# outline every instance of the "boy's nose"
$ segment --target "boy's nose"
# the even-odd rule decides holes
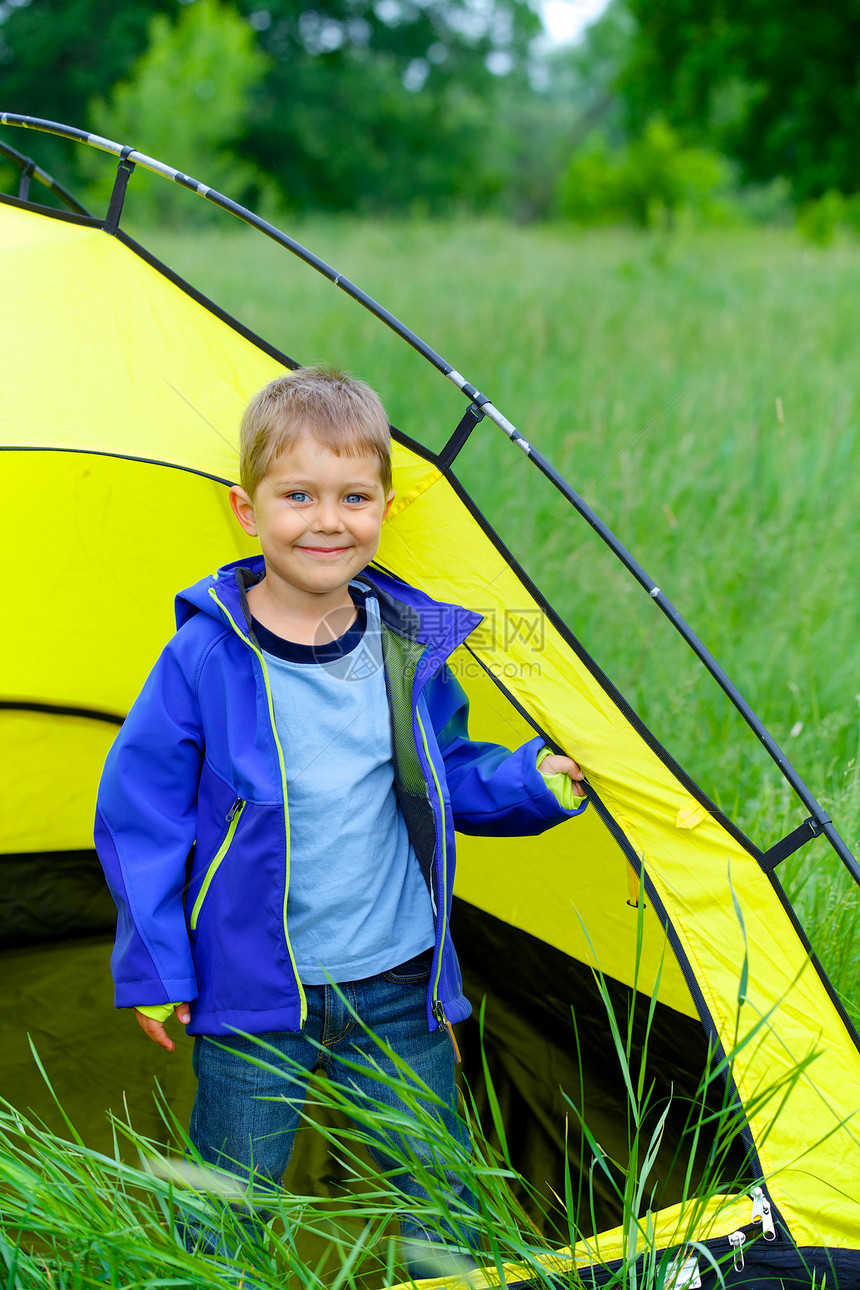
[[[314,510],[312,525],[315,531],[324,532],[339,531],[343,526],[342,519],[339,509],[335,503],[320,502]]]

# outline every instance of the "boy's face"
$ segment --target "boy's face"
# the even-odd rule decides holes
[[[239,485],[230,489],[230,502],[244,531],[259,538],[265,561],[270,591],[286,606],[311,595],[322,596],[329,602],[345,595],[348,582],[371,561],[379,545],[382,523],[395,494],[385,494],[380,476],[378,459],[374,455],[337,456],[305,433],[289,451],[276,458],[266,476],[258,483],[252,499]]]

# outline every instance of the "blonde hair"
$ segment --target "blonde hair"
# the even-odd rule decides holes
[[[240,432],[240,483],[250,497],[278,456],[292,447],[306,433],[338,457],[366,453],[378,459],[381,482],[386,495],[390,490],[392,478],[389,423],[379,396],[368,385],[333,367],[320,365],[299,369],[290,375],[273,380],[252,398],[243,415]]]

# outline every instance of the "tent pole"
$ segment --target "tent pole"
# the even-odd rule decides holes
[[[363,306],[426,358],[513,441],[589,524],[657,604],[746,721],[810,813],[859,886],[860,866],[827,815],[742,695],[670,601],[584,500],[499,410],[438,353],[364,291],[294,239],[244,207],[189,176],[127,146],[77,128],[21,114],[0,112],[0,124],[39,130],[93,146],[170,179],[248,223],[296,255]]]
[[[70,209],[81,216],[90,217],[90,212],[84,207],[60,184],[48,173],[34,163],[32,159],[28,158],[4,142],[0,142],[0,155],[4,156],[15,164],[22,176],[35,179],[52,192]],[[19,199],[27,201],[27,196],[19,192]]]
[[[842,838],[834,827],[830,818],[809,790],[779,746],[737,688],[671,602],[629,552],[585,501],[538,451],[516,431],[512,438],[544,475],[588,523],[646,591],[690,647],[750,727],[813,817],[856,882],[860,885],[860,866]],[[491,406],[484,404],[483,411],[493,420]]]

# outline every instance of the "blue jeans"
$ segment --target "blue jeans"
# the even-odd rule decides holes
[[[433,1227],[427,1227],[413,1214],[401,1214],[401,1233],[414,1251],[418,1242],[434,1242],[463,1251],[476,1248],[473,1199],[456,1166],[457,1157],[470,1158],[469,1130],[457,1112],[454,1055],[445,1030],[428,1031],[425,1004],[428,974],[427,955],[420,955],[392,970],[364,980],[332,986],[305,986],[308,1010],[305,1031],[265,1033],[257,1038],[278,1052],[274,1053],[248,1037],[196,1038],[193,1057],[198,1086],[189,1135],[204,1161],[247,1179],[253,1172],[255,1207],[269,1190],[276,1194],[288,1163],[310,1076],[317,1067],[349,1091],[356,1106],[364,1105],[363,1094],[414,1119],[415,1114],[393,1086],[373,1076],[377,1071],[403,1080],[391,1058],[361,1026],[360,1020],[379,1036],[443,1102],[445,1108],[425,1106],[444,1126],[449,1138],[447,1168],[435,1161],[433,1147],[419,1134],[386,1135],[362,1122],[362,1130],[372,1136],[367,1148],[404,1197],[429,1199],[426,1190],[402,1162],[410,1153],[438,1179],[451,1206],[435,1210]],[[410,1269],[423,1270],[420,1257],[409,1257]],[[244,1059],[248,1056],[271,1064],[273,1071]],[[391,1143],[399,1149],[400,1161],[388,1154]],[[189,1245],[202,1234],[186,1231]],[[259,1219],[268,1217],[263,1207],[255,1209]]]

